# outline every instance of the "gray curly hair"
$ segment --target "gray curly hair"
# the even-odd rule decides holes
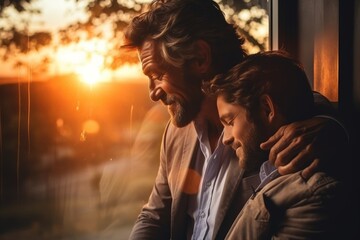
[[[154,41],[159,49],[160,55],[164,64],[169,64],[176,67],[182,67],[189,60],[194,59],[194,47],[193,43],[197,40],[204,40],[210,45],[212,57],[212,68],[217,73],[221,73],[226,71],[234,65],[238,63],[243,57],[247,55],[245,51],[242,47],[244,40],[238,33],[235,26],[227,22],[222,11],[217,3],[211,0],[156,0],[151,3],[148,10],[133,19],[125,31],[125,38],[126,42],[124,47],[133,48],[139,48],[146,40],[150,39]]]

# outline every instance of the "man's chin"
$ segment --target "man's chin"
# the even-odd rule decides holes
[[[191,121],[179,121],[173,117],[171,119],[172,124],[177,127],[180,128],[187,126]]]
[[[173,125],[179,128],[180,128],[187,126],[190,122],[191,124],[192,118],[188,115],[184,114],[184,112],[179,110],[177,107],[176,109],[174,104],[171,105],[168,105],[168,113],[169,113],[171,117],[171,121]]]

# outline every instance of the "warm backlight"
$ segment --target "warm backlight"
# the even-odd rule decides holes
[[[111,80],[111,71],[105,68],[105,55],[108,50],[107,45],[105,40],[97,39],[93,40],[83,41],[59,48],[57,54],[57,64],[59,72],[67,72],[76,73],[79,77],[80,80],[90,85],[93,85],[98,82],[107,81]]]
[[[104,57],[99,55],[94,55],[96,56],[93,56],[89,59],[83,64],[75,69],[75,71],[80,78],[80,80],[92,86],[93,85],[97,82],[105,80],[103,74],[103,67]]]
[[[109,43],[105,40],[95,39],[94,40],[82,41],[78,43],[74,43],[67,46],[62,46],[58,48],[56,58],[56,71],[60,73],[73,73],[77,74],[80,80],[92,86],[98,82],[119,81],[140,81],[144,80],[140,64],[125,64],[118,69],[113,70],[106,67],[106,63],[111,63],[112,59],[107,55]]]

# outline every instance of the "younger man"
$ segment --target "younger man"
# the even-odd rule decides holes
[[[301,171],[281,176],[273,165],[268,161],[269,153],[260,149],[260,144],[284,125],[309,118],[313,115],[314,107],[314,97],[306,75],[302,67],[295,61],[282,52],[272,51],[249,56],[225,74],[219,75],[212,80],[209,90],[217,95],[217,103],[219,115],[224,128],[223,143],[232,147],[236,152],[240,167],[250,172],[256,172],[260,169],[259,175],[261,182],[237,217],[228,234],[226,239],[339,239],[339,233],[346,234],[340,230],[344,220],[340,215],[344,209],[340,203],[342,187],[341,182],[323,172],[317,172],[308,179],[303,178]]]

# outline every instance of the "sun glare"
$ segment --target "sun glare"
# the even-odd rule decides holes
[[[92,86],[96,83],[100,81],[104,81],[106,79],[103,75],[103,70],[104,56],[94,55],[83,64],[82,64],[75,69],[76,74],[79,76],[80,80]]]
[[[62,46],[58,48],[56,56],[56,72],[64,74],[65,73],[75,73],[81,81],[92,86],[100,82],[119,81],[141,81],[146,80],[142,72],[140,64],[125,64],[118,69],[112,70],[105,67],[106,59],[106,53],[108,50],[108,45],[106,40],[99,39],[95,39],[90,41],[84,41],[66,46]]]
[[[57,54],[57,67],[58,72],[76,73],[79,77],[80,80],[90,85],[94,85],[98,82],[109,81],[111,80],[111,71],[105,68],[105,56],[107,49],[107,45],[105,40],[97,39],[89,41],[84,41],[59,48]]]

